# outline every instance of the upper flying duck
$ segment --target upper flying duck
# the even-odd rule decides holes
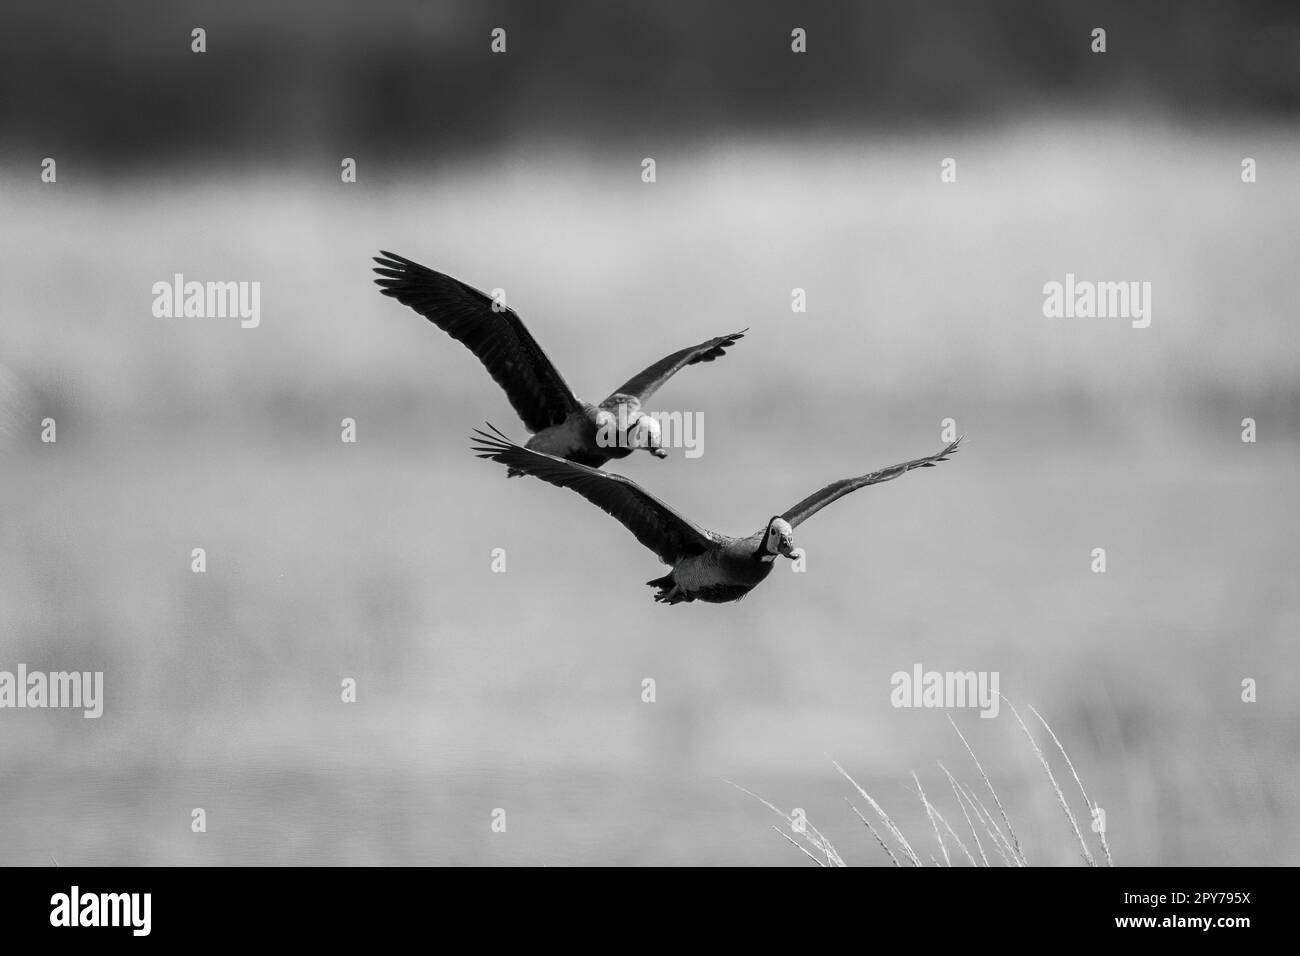
[[[514,444],[490,424],[495,436],[475,429],[474,450],[480,456],[506,465],[515,472],[532,475],[554,485],[573,490],[624,524],[642,544],[673,568],[669,574],[646,583],[658,589],[654,601],[672,604],[699,600],[716,604],[739,600],[768,576],[778,556],[793,556],[793,529],[824,507],[857,489],[895,478],[915,468],[932,467],[957,450],[961,437],[936,454],[829,484],[769,521],[765,528],[746,538],[733,538],[700,527],[626,477],[605,472]]]
[[[501,387],[532,436],[525,447],[599,469],[609,459],[625,458],[638,447],[664,459],[657,420],[643,413],[644,403],[679,370],[695,363],[714,361],[742,336],[744,331],[717,337],[666,356],[623,384],[597,406],[577,398],[516,314],[483,293],[455,279],[390,252],[383,252],[375,270],[382,293],[407,305],[471,350]]]

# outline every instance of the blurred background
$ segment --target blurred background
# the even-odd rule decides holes
[[[924,856],[937,855],[910,771],[950,819],[960,817],[937,761],[973,784],[979,777],[941,711],[892,709],[889,678],[897,670],[998,670],[1003,694],[1047,717],[1101,807],[1117,864],[1300,864],[1296,491],[1300,460],[1295,274],[1300,198],[1300,13],[1291,3],[947,3],[241,3],[30,6],[5,12],[0,59],[0,669],[104,671],[106,703],[99,721],[58,710],[0,710],[0,862],[11,864],[809,864],[770,830],[771,813],[726,780],[808,814],[852,864],[888,863],[849,808],[834,757],[889,810]],[[472,458],[466,436],[483,419],[526,437],[503,395],[466,350],[374,288],[368,259],[383,247],[487,289],[501,287],[579,395],[595,400],[667,351],[746,326],[753,330],[721,361],[681,372],[653,404],[704,415],[704,456],[612,463],[707,527],[745,535],[826,482],[938,450],[945,417],[969,438],[952,462],[846,498],[799,529],[807,573],[783,565],[740,605],[656,607],[644,583],[663,569],[623,528],[577,497]],[[1077,847],[1037,761],[1006,709],[996,721],[952,713],[995,783],[1032,864],[1078,864]],[[198,281],[260,281],[262,323],[153,317],[151,285],[177,273]],[[1066,276],[1152,283],[1152,321],[1044,318],[1042,287]],[[207,549],[207,574],[190,572],[192,548]],[[1090,53],[1092,28],[1107,29],[1107,53]],[[489,53],[493,28],[507,30],[507,53]],[[807,54],[790,52],[792,28],[807,30]],[[357,444],[340,442],[342,418],[357,420]],[[1241,183],[1242,158],[1257,160],[1258,183]],[[1258,703],[1241,702],[1242,679],[1259,681]],[[357,183],[340,182],[342,158],[356,158]],[[190,833],[192,808],[206,809],[207,833]],[[57,444],[39,441],[45,417],[57,419]],[[358,703],[339,702],[346,677],[358,681]],[[43,158],[57,160],[57,183],[39,181]],[[957,160],[957,182],[939,182],[944,157]],[[190,52],[192,28],[205,28],[207,53]],[[492,549],[506,549],[507,573],[491,573]],[[1095,547],[1107,549],[1107,573],[1090,572]],[[1240,441],[1244,417],[1258,422],[1258,442]],[[507,833],[490,832],[493,809],[507,810]],[[641,182],[642,158],[657,160],[657,182]],[[807,290],[807,313],[791,312],[793,288]]]

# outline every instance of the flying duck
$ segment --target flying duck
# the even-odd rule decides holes
[[[471,350],[506,393],[511,404],[533,436],[526,448],[599,469],[610,459],[622,459],[638,447],[664,459],[658,420],[642,411],[645,402],[676,373],[689,365],[716,360],[743,335],[744,331],[717,337],[664,357],[623,384],[597,406],[577,398],[516,314],[473,287],[398,255],[383,251],[374,270],[382,293],[407,305]]]
[[[671,604],[698,600],[713,603],[737,602],[769,575],[778,556],[792,557],[794,528],[834,501],[861,488],[898,477],[915,468],[933,467],[957,450],[961,436],[934,455],[898,464],[861,476],[835,481],[809,496],[780,515],[771,518],[764,529],[744,538],[735,538],[704,529],[646,491],[634,481],[515,444],[489,423],[492,434],[476,429],[472,441],[477,456],[504,464],[517,473],[529,474],[556,486],[573,490],[622,523],[646,547],[672,568],[671,573],[645,583],[658,589],[654,601]]]

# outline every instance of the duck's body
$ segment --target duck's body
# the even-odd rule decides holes
[[[724,603],[738,601],[769,576],[778,556],[793,557],[793,528],[829,504],[859,488],[895,478],[915,468],[931,467],[957,450],[960,438],[935,455],[899,464],[868,474],[831,483],[769,521],[764,529],[744,538],[735,538],[705,529],[671,508],[629,479],[512,443],[497,431],[496,436],[477,431],[474,450],[481,456],[502,463],[514,472],[532,475],[553,485],[572,489],[625,525],[642,544],[654,552],[672,571],[646,584],[657,588],[654,601],[669,604],[697,601]]]
[[[561,421],[534,434],[524,446],[528,449],[556,456],[594,468],[599,468],[609,461],[625,458],[640,447],[661,458],[666,456],[658,442],[659,432],[652,417],[642,415],[639,401],[615,394],[599,406],[583,401]],[[617,428],[620,413],[629,427]],[[507,474],[514,476],[522,473],[512,469]]]
[[[506,393],[511,404],[533,436],[525,447],[598,469],[611,459],[623,459],[639,448],[663,459],[657,420],[643,412],[644,402],[682,368],[721,357],[745,332],[716,337],[668,355],[630,379],[597,405],[578,399],[513,310],[465,283],[392,253],[384,252],[375,269],[382,292],[415,310],[472,351]]]
[[[774,567],[776,554],[767,555],[762,548],[763,534],[757,533],[747,538],[732,538],[711,533],[716,540],[716,546],[700,554],[682,557],[674,564],[671,573],[646,583],[658,589],[654,598],[656,602],[671,604],[700,600],[709,603],[727,603],[740,600],[769,575]]]
[[[597,420],[598,408],[588,403],[582,403],[581,407],[571,412],[559,423],[545,428],[531,436],[525,447],[532,450],[562,458],[598,469],[610,459],[629,455],[632,449],[602,448],[597,445],[598,429]],[[511,476],[520,473],[512,469]]]

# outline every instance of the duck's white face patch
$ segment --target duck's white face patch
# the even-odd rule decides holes
[[[780,554],[789,556],[794,549],[793,540],[793,528],[785,519],[777,517],[771,521],[766,532],[764,543],[764,550],[767,555],[774,557]]]
[[[661,443],[661,431],[659,423],[653,416],[642,414],[629,431],[629,444],[635,448],[658,448]]]

